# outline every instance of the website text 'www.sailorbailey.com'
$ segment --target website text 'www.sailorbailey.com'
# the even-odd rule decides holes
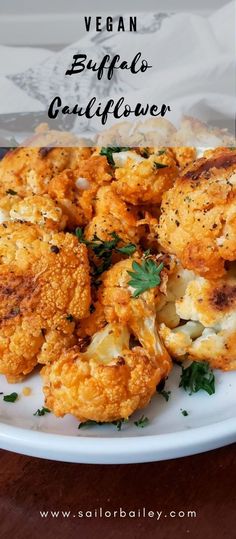
[[[132,509],[132,508],[127,509],[119,508],[110,510],[99,507],[100,508],[86,509],[73,511],[69,510],[45,510],[39,511],[40,516],[45,519],[58,519],[83,518],[88,519],[101,518],[105,519],[112,518],[124,518],[155,519],[159,521],[164,518],[197,518],[197,510],[189,510],[175,509],[166,511],[164,510],[157,510],[153,508],[147,508],[145,507]]]

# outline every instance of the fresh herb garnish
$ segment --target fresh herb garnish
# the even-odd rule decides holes
[[[18,398],[18,393],[14,392],[8,395],[4,395],[3,399],[5,402],[9,402],[14,403]]]
[[[47,408],[43,406],[42,408],[37,410],[33,415],[36,416],[43,416],[47,414],[47,413],[51,413],[51,411]]]
[[[162,163],[156,162],[154,162],[153,165],[154,169],[160,169],[168,167],[168,165]]]
[[[123,254],[130,256],[136,251],[136,246],[131,243],[119,247],[119,244],[123,242],[122,238],[121,238],[114,232],[110,233],[111,240],[104,240],[100,239],[96,234],[91,241],[84,238],[83,230],[81,228],[77,228],[75,233],[80,242],[85,244],[89,248],[93,251],[96,256],[97,257],[102,260],[101,264],[94,268],[93,276],[98,276],[109,268],[111,264],[112,260],[112,255],[114,251]]]
[[[140,264],[135,261],[133,261],[132,267],[133,271],[128,271],[129,276],[130,274],[131,279],[128,284],[133,288],[134,288],[133,297],[137,297],[141,294],[150,289],[160,285],[161,281],[160,274],[164,267],[163,263],[157,265],[153,259],[147,259],[143,260],[141,264]]]
[[[117,252],[130,256],[136,251],[136,247],[135,245],[131,243],[119,248],[117,246],[116,251]]]
[[[167,401],[165,402],[168,402],[171,394],[171,391],[167,391],[163,389],[163,390],[157,392]]]
[[[8,189],[6,192],[6,194],[13,195],[11,196],[17,195],[17,192],[12,189]]]
[[[188,416],[189,414],[186,410],[182,410],[181,408],[181,412],[184,417]]]
[[[163,150],[159,150],[157,153],[158,156],[160,156],[166,153],[166,151],[164,148]]]
[[[185,369],[182,365],[182,370],[180,382],[179,387],[183,387],[184,391],[190,391],[190,395],[199,391],[200,390],[204,390],[210,395],[215,394],[215,377],[211,368],[208,363],[204,362],[192,362],[190,366]]]
[[[127,423],[128,421],[128,419],[122,419],[114,421],[110,422],[100,422],[93,420],[88,420],[84,422],[82,422],[78,425],[78,429],[84,428],[97,425],[115,425],[118,431],[120,431],[123,423]]]
[[[134,422],[135,426],[140,428],[144,428],[145,427],[149,424],[149,420],[146,416],[142,415],[138,420]]]
[[[91,426],[97,425],[101,425],[105,424],[103,422],[99,422],[92,420],[88,420],[80,423],[79,422],[78,429],[85,428]]]
[[[107,158],[107,160],[110,165],[115,166],[115,163],[113,157],[113,153],[118,153],[131,150],[130,149],[130,147],[102,147],[100,153],[100,155],[108,157]]]

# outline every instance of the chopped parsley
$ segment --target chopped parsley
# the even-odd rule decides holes
[[[6,194],[13,195],[11,196],[17,195],[17,192],[12,189],[8,189],[6,192]]]
[[[211,368],[208,363],[204,362],[192,362],[190,366],[185,369],[182,365],[182,370],[180,382],[179,387],[183,387],[184,391],[190,391],[190,395],[199,391],[200,390],[204,390],[210,395],[215,394],[215,377]]]
[[[130,147],[111,147],[107,146],[109,147],[102,147],[100,153],[100,155],[108,157],[107,158],[107,160],[110,165],[115,166],[115,163],[113,157],[113,153],[118,153],[131,150],[130,149]]]
[[[167,391],[163,389],[163,390],[157,392],[167,401],[165,402],[168,402],[171,394],[171,391]]]
[[[93,276],[97,276],[104,272],[111,266],[112,260],[112,256],[113,252],[117,252],[129,256],[133,254],[136,250],[136,246],[131,243],[124,245],[118,245],[124,241],[114,231],[110,235],[111,240],[104,240],[100,239],[96,234],[91,241],[85,239],[82,228],[77,228],[75,233],[80,242],[85,244],[88,248],[92,249],[93,253],[101,260],[101,264],[100,264],[94,268]]]
[[[154,162],[153,165],[154,169],[159,169],[166,168],[169,166],[167,165],[162,163],[156,162]]]
[[[42,408],[37,410],[33,415],[36,416],[43,416],[47,414],[47,413],[51,413],[51,411],[47,408],[43,406]]]
[[[134,422],[135,426],[139,428],[143,428],[147,426],[149,424],[149,420],[146,416],[142,415],[138,420]]]
[[[128,419],[122,419],[114,421],[110,422],[100,422],[93,420],[88,420],[84,422],[82,422],[78,425],[78,429],[84,428],[97,425],[115,425],[118,431],[120,431],[123,423],[127,423],[128,421]]]
[[[9,402],[14,403],[18,398],[18,393],[14,392],[8,395],[4,395],[3,399],[5,402]]]
[[[164,267],[163,263],[157,265],[153,259],[146,258],[148,259],[143,260],[141,264],[135,261],[133,261],[132,267],[133,271],[128,271],[129,276],[130,274],[131,279],[128,284],[133,288],[134,288],[133,297],[137,297],[141,294],[148,290],[160,285],[161,281],[160,274]]]
[[[181,412],[184,417],[188,416],[189,414],[186,410],[182,410],[181,408]]]

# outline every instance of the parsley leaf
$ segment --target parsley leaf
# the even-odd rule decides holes
[[[5,402],[9,402],[14,403],[18,398],[18,394],[15,392],[12,393],[8,395],[4,395],[3,399]]]
[[[6,194],[13,195],[11,196],[17,195],[17,192],[16,191],[12,189],[8,189],[6,192]]]
[[[171,394],[171,391],[167,391],[163,389],[163,390],[157,392],[167,401],[165,402],[168,402]]]
[[[140,264],[134,261],[132,265],[133,272],[127,271],[131,278],[131,279],[128,283],[131,287],[135,289],[133,293],[133,297],[137,297],[141,294],[150,289],[160,285],[161,281],[160,273],[164,267],[164,264],[162,263],[158,265],[155,263],[153,259],[146,259]]]
[[[207,362],[192,362],[190,366],[185,369],[182,365],[182,370],[180,382],[179,387],[183,387],[184,391],[190,391],[190,395],[199,391],[200,390],[204,390],[210,395],[215,394],[215,377],[212,370]]]
[[[93,420],[88,420],[84,422],[82,422],[78,425],[78,429],[85,428],[90,426],[101,425],[115,425],[118,431],[120,431],[123,423],[127,423],[128,421],[128,419],[121,419],[119,420],[113,421],[109,423],[110,422],[100,422]]]
[[[182,410],[181,408],[181,412],[184,417],[188,416],[189,414],[186,410]]]
[[[75,232],[77,237],[81,243],[83,243],[92,250],[97,257],[102,260],[101,264],[94,269],[93,276],[98,276],[109,268],[111,264],[113,251],[118,252],[122,254],[128,255],[132,255],[136,250],[136,245],[130,243],[126,245],[119,247],[117,246],[124,241],[114,232],[110,233],[111,240],[104,240],[100,239],[96,234],[91,241],[85,239],[82,228],[77,228]]]
[[[36,416],[43,416],[47,414],[47,413],[51,413],[51,411],[47,408],[43,406],[42,408],[37,410],[33,415]]]
[[[153,165],[154,169],[159,169],[166,168],[169,166],[167,165],[162,163],[156,162],[154,162]]]
[[[131,243],[119,248],[116,248],[116,251],[120,253],[125,254],[129,256],[133,254],[136,250],[136,246],[135,245]]]
[[[115,164],[112,153],[118,153],[131,150],[130,149],[130,147],[102,147],[100,153],[100,155],[108,157],[107,158],[107,160],[110,165],[115,166]]]
[[[143,428],[147,426],[149,424],[149,420],[146,416],[142,415],[138,420],[134,422],[135,426],[139,428]]]

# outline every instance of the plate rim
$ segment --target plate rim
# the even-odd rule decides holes
[[[92,436],[70,436],[62,434],[38,431],[10,425],[0,422],[0,448],[31,456],[60,461],[93,464],[113,464],[147,462],[177,458],[203,452],[236,442],[236,416],[230,418],[198,427],[168,433],[139,436],[106,437]]]

